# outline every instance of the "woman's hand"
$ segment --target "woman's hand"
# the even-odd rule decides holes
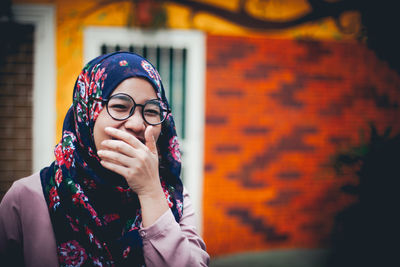
[[[104,167],[113,171],[123,176],[132,190],[136,192],[139,196],[144,195],[151,195],[162,187],[159,180],[158,155],[156,143],[153,134],[153,126],[148,126],[145,131],[145,145],[133,135],[118,129],[110,127],[105,128],[106,133],[112,137],[112,140],[104,140],[101,144],[102,149],[98,151],[98,154],[101,159],[101,163]]]
[[[137,193],[142,209],[142,223],[145,228],[152,224],[163,214],[169,209],[160,181],[159,176],[158,155],[156,143],[152,131],[154,126],[147,126],[145,133],[145,145],[134,136],[121,130],[109,127],[105,128],[105,132],[117,140],[104,140],[101,144],[103,148],[97,152],[101,159],[101,163],[104,167],[124,176],[130,188]]]

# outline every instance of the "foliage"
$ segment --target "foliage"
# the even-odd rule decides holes
[[[397,1],[387,0],[377,1],[368,0],[360,2],[359,8],[362,15],[362,23],[364,27],[366,42],[369,48],[375,51],[380,58],[388,62],[391,67],[400,73],[400,53],[399,49],[400,45],[400,40],[397,35],[397,26],[400,25],[400,17],[398,14]]]
[[[360,169],[356,172],[360,183],[356,186],[350,185],[344,187],[346,193],[356,194],[359,198],[358,202],[339,213],[336,218],[335,225],[332,235],[333,243],[333,253],[329,266],[400,266],[395,249],[400,237],[399,232],[400,221],[397,214],[399,201],[398,191],[400,184],[400,134],[391,137],[389,128],[380,136],[375,127],[371,125],[371,133],[369,143],[353,148],[349,152],[336,156],[336,169],[340,170],[345,166],[360,164]]]

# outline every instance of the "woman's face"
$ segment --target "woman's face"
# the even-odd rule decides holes
[[[122,130],[131,134],[141,141],[143,143],[145,143],[145,139],[144,135],[147,124],[143,119],[142,114],[141,107],[136,107],[133,115],[124,121],[118,121],[112,118],[108,113],[106,107],[104,107],[96,119],[93,132],[95,145],[97,150],[101,150],[101,142],[104,140],[111,139],[111,136],[105,133],[105,127],[112,127]],[[147,101],[153,99],[157,99],[157,97],[154,89],[150,83],[144,79],[138,78],[128,78],[118,85],[112,93],[111,96],[119,93],[124,93],[132,97],[137,104],[143,104]],[[154,138],[157,141],[161,131],[161,124],[154,126],[153,132]]]

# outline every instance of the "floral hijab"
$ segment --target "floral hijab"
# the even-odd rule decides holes
[[[168,109],[168,104],[159,74],[149,62],[136,54],[125,52],[116,52],[95,58],[84,67],[75,84],[73,95],[73,103],[64,119],[62,140],[55,147],[56,160],[48,167],[42,169],[40,174],[44,195],[47,202],[56,239],[60,266],[143,266],[144,262],[141,236],[137,233],[141,224],[141,210],[137,195],[129,187],[123,177],[101,166],[94,143],[93,130],[96,119],[104,107],[102,102],[94,99],[107,99],[118,85],[124,80],[131,77],[141,77],[150,82],[154,88],[158,97]],[[157,143],[159,153],[160,179],[167,200],[177,222],[181,219],[183,208],[182,183],[180,179],[180,155],[173,118],[170,113],[163,123],[161,133]]]

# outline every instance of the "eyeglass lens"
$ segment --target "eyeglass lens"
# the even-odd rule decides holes
[[[161,102],[158,100],[153,100],[147,101],[144,105],[135,104],[132,98],[126,95],[122,94],[116,94],[111,97],[108,101],[107,105],[107,109],[111,117],[117,120],[124,120],[130,117],[134,113],[136,106],[141,106],[143,110],[142,109],[142,114],[143,118],[148,124],[152,124],[154,125],[159,124],[165,119],[166,113],[161,107]]]

